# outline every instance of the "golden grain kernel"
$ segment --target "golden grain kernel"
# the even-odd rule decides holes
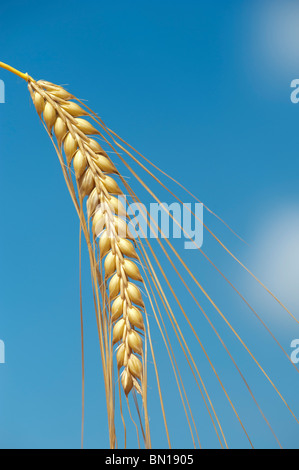
[[[132,375],[140,379],[142,378],[142,364],[140,360],[133,354],[131,354],[128,361],[128,368]]]
[[[114,216],[114,224],[116,232],[120,238],[128,238],[133,239],[132,235],[129,230],[127,225],[126,221],[116,216]]]
[[[33,96],[35,97],[33,99],[35,107],[39,115],[41,116],[42,112],[44,111],[45,103],[44,98],[37,92],[35,92]]]
[[[81,177],[80,184],[80,189],[83,198],[87,195],[89,195],[94,187],[95,187],[95,183],[93,174],[91,169],[89,168],[87,168],[87,169],[83,174]]]
[[[100,256],[102,259],[111,248],[111,237],[109,237],[106,230],[101,236],[99,243],[100,255]]]
[[[47,90],[49,93],[50,94],[55,96],[56,97],[66,100],[73,98],[73,95],[72,95],[67,91],[63,88],[58,86],[47,86]]]
[[[119,195],[123,194],[116,181],[111,177],[107,175],[105,175],[101,180],[104,185],[109,193],[114,194],[119,194]]]
[[[99,134],[99,133],[92,124],[88,121],[84,119],[80,118],[75,118],[76,124],[76,125],[84,134],[89,135],[95,134]]]
[[[106,257],[104,264],[105,274],[105,278],[107,278],[109,277],[115,272],[116,268],[116,256],[110,251]]]
[[[131,330],[128,335],[128,343],[131,349],[135,352],[141,355],[143,350],[143,345],[141,337],[136,331],[132,330]]]
[[[54,125],[54,132],[59,146],[61,146],[62,141],[64,138],[67,132],[67,127],[64,121],[59,117],[58,116]]]
[[[101,205],[99,205],[96,210],[93,217],[93,223],[94,227],[99,221],[101,221],[104,215],[102,209]]]
[[[103,152],[103,150],[99,143],[97,141],[93,139],[89,139],[88,142],[88,144],[92,150],[96,153],[99,152]]]
[[[49,131],[50,132],[56,120],[57,115],[56,111],[52,105],[48,102],[46,102],[43,113],[43,116],[46,124]]]
[[[85,154],[80,151],[82,150],[78,149],[75,154],[73,160],[73,165],[74,169],[77,179],[79,179],[83,174],[85,170],[87,164],[87,160]]]
[[[125,320],[123,319],[121,319],[114,325],[113,330],[113,344],[114,344],[122,340],[125,326]]]
[[[132,242],[127,239],[123,238],[120,238],[118,242],[118,244],[119,248],[123,255],[133,258],[139,259],[138,258],[138,256]]]
[[[114,301],[111,310],[112,317],[111,318],[112,322],[116,321],[123,313],[123,306],[124,302],[122,298],[119,295]]]
[[[93,216],[94,213],[99,202],[99,196],[96,186],[92,191],[89,196],[86,204],[87,212],[88,219]]]
[[[105,226],[105,216],[102,211],[100,207],[96,210],[96,211],[93,218],[92,227],[93,232],[96,237],[100,235],[103,230]]]
[[[126,216],[126,212],[125,208],[120,200],[121,199],[113,196],[111,196],[108,203],[112,212],[118,215],[119,216]]]
[[[88,113],[81,108],[78,104],[72,101],[68,101],[60,105],[66,111],[72,116],[75,117],[87,115]]]
[[[135,280],[140,281],[142,281],[142,277],[139,270],[138,266],[133,262],[131,260],[125,259],[124,262],[123,266],[126,273],[128,277],[130,277]]]
[[[109,159],[103,155],[99,154],[97,154],[97,158],[94,158],[94,160],[97,166],[104,172],[110,173],[114,173],[116,172],[116,168],[115,167]]]
[[[78,144],[76,138],[75,140],[71,134],[72,133],[68,133],[65,138],[64,141],[64,150],[67,160],[68,165],[71,161],[78,147]]]
[[[123,344],[121,344],[117,350],[117,351],[116,355],[117,365],[119,369],[124,365],[125,349],[125,345]]]
[[[127,396],[133,387],[133,380],[131,375],[127,369],[125,369],[122,374],[121,379],[122,385],[125,393]]]
[[[141,293],[138,287],[134,284],[130,282],[129,282],[126,289],[129,297],[131,301],[132,302],[138,305],[143,307],[144,305]]]
[[[142,313],[141,314],[140,310],[135,307],[128,307],[127,310],[127,312],[130,324],[135,327],[140,329],[144,330],[144,325]]]
[[[111,279],[109,285],[109,290],[110,300],[112,300],[119,294],[120,290],[120,279],[118,275],[116,273]]]

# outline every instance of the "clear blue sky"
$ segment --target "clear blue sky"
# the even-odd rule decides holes
[[[35,1],[2,1],[0,25],[0,59],[35,77],[67,85],[70,91],[88,102],[107,124],[154,162],[180,181],[223,218],[249,242],[250,247],[243,244],[206,214],[207,221],[238,256],[267,283],[298,317],[298,262],[297,228],[299,200],[298,171],[298,138],[299,106],[290,101],[290,82],[299,76],[299,12],[294,1],[269,2],[262,0],[201,1],[197,0],[89,1],[53,1],[49,4]],[[36,115],[24,81],[0,69],[0,77],[5,83],[6,103],[0,105],[0,192],[2,224],[0,250],[0,337],[6,346],[6,364],[0,364],[0,448],[61,447],[79,448],[80,444],[81,389],[80,322],[78,283],[78,223],[55,152]],[[215,272],[200,264],[200,253],[188,252],[186,258],[209,292],[213,294],[236,328],[249,343],[298,416],[298,375],[274,343],[227,286],[221,284]],[[86,259],[83,266],[86,358],[86,447],[108,447],[100,358],[89,286],[89,267]],[[210,315],[222,331],[283,445],[298,448],[298,426],[259,373],[246,353],[238,346],[211,308]],[[199,322],[201,338],[217,365],[221,376],[233,397],[256,446],[275,447],[275,441],[263,422],[220,347],[203,320],[193,316],[193,322]],[[298,327],[272,302],[256,289],[250,279],[205,237],[204,248],[253,303],[289,353],[291,340],[299,337]],[[231,447],[244,447],[248,445],[202,355],[198,354],[201,370],[214,398]],[[191,443],[182,414],[173,412],[178,406],[177,395],[167,394],[167,407],[174,447],[190,447]],[[201,402],[193,387],[189,391],[199,424],[200,436],[205,447],[218,446]],[[166,446],[157,404],[151,401],[151,423],[156,447]],[[168,364],[161,349],[161,379],[166,389],[173,386]],[[160,341],[153,326],[158,350]],[[191,316],[193,307],[186,302]]]

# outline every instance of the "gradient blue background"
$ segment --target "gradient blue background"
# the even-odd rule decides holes
[[[213,225],[226,243],[258,274],[262,274],[281,246],[288,247],[289,224],[298,219],[299,196],[298,179],[298,140],[299,106],[290,101],[290,82],[299,76],[299,36],[289,37],[299,24],[299,14],[294,2],[276,2],[278,14],[269,10],[269,1],[219,1],[92,1],[12,2],[2,0],[1,5],[0,34],[0,59],[36,77],[67,85],[76,96],[86,99],[107,124],[154,162],[178,179],[241,234],[251,245],[246,247],[219,224]],[[38,119],[23,81],[0,69],[0,79],[5,81],[6,103],[0,105],[0,198],[1,202],[0,337],[6,345],[6,363],[0,367],[0,448],[61,447],[78,448],[80,444],[81,391],[80,320],[78,285],[78,222],[52,145]],[[294,410],[299,415],[298,375],[273,342],[238,302],[232,292],[220,283],[214,272],[199,264],[199,253],[187,252],[186,259],[267,369]],[[89,289],[89,269],[85,259],[83,270],[86,358],[86,404],[85,447],[108,447],[100,357]],[[214,313],[209,314],[223,328],[225,340],[247,372],[247,377],[284,446],[298,448],[298,426]],[[203,342],[219,366],[220,374],[231,392],[256,447],[275,447],[275,440],[258,415],[215,339],[211,338],[203,320],[200,329]],[[272,302],[262,299],[262,295],[229,259],[205,238],[204,247],[257,306],[261,300],[263,315],[289,353],[291,340],[299,337],[298,327]],[[293,260],[298,258],[298,243],[294,242],[290,254],[272,269],[279,297],[298,317],[298,270]],[[200,354],[201,370],[214,398],[232,448],[249,446]],[[178,407],[176,394],[167,394],[167,409],[175,447],[189,447],[190,443],[183,416],[172,412]],[[267,232],[267,216],[282,230],[283,243],[266,242],[260,249],[271,246],[263,267],[253,247]],[[157,403],[152,402],[151,414],[155,447],[166,447]],[[204,447],[216,447],[217,443],[203,411],[197,417]],[[168,364],[161,349],[161,380],[165,387],[172,387]],[[272,30],[282,16],[278,8],[284,8],[293,25]],[[289,271],[294,287],[292,293],[278,290]],[[189,391],[194,407],[203,410],[193,387]],[[283,224],[279,222],[286,209],[290,215]]]

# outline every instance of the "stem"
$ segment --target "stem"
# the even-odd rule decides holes
[[[18,76],[22,78],[26,81],[36,81],[26,73],[23,73],[12,67],[2,62],[0,62],[0,67],[13,73]]]

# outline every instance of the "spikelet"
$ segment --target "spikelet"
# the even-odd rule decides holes
[[[63,140],[67,133],[67,128],[66,124],[62,118],[58,117],[57,118],[54,125],[54,133],[57,139],[59,146],[60,147]]]
[[[85,154],[80,151],[82,150],[77,150],[74,156],[73,161],[73,167],[75,171],[76,177],[79,179],[81,177],[85,170],[86,169],[87,161]]]
[[[48,129],[50,131],[55,123],[57,116],[55,109],[49,102],[46,102],[45,107],[43,111],[43,116]]]
[[[43,97],[37,92],[33,95],[34,97],[33,99],[35,107],[39,115],[44,111],[45,106],[45,102]]]
[[[86,198],[87,220],[91,219],[91,235],[93,239],[99,245],[100,259],[103,264],[104,277],[101,273],[101,268],[98,264],[98,273],[99,285],[103,277],[107,289],[110,305],[111,316],[110,320],[113,324],[112,337],[113,344],[119,343],[116,354],[116,359],[122,385],[126,396],[134,388],[142,394],[141,384],[143,373],[142,359],[143,355],[143,343],[141,333],[137,330],[144,330],[143,316],[141,310],[144,306],[141,292],[135,282],[144,282],[136,262],[138,258],[133,242],[133,238],[128,229],[126,209],[116,196],[124,196],[116,180],[117,170],[101,146],[92,136],[99,134],[96,128],[85,118],[89,114],[74,100],[74,96],[61,87],[44,81],[33,82],[29,81],[28,86],[37,112],[44,121],[49,133],[53,132],[57,140],[59,148],[63,149],[69,170],[75,174],[79,194],[82,201]]]
[[[64,150],[67,160],[68,165],[71,161],[75,153],[78,148],[78,144],[76,139],[69,133],[68,132],[64,140]],[[55,131],[55,126],[54,129]]]

